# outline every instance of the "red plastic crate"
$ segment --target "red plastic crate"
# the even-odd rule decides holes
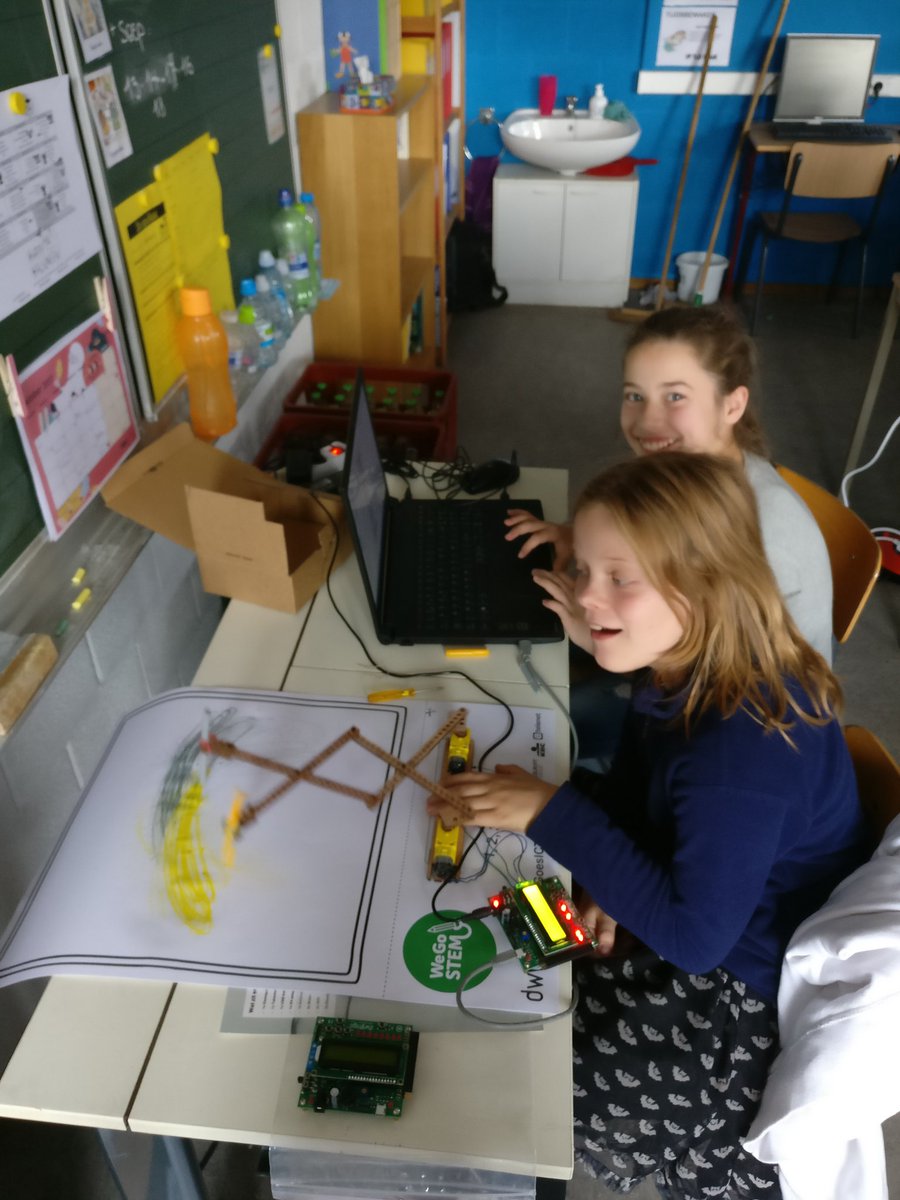
[[[316,362],[309,365],[287,395],[283,405],[285,413],[312,410],[330,414],[350,410],[357,371],[361,366],[370,396],[370,405],[377,430],[382,420],[437,422],[441,430],[439,441],[443,460],[455,457],[457,440],[457,392],[455,375],[447,371],[370,365],[346,362]]]
[[[349,412],[345,410],[325,411],[320,408],[305,407],[281,414],[255,459],[255,465],[264,470],[274,471],[284,465],[284,446],[287,439],[295,435],[323,445],[335,440],[346,442],[348,432]],[[389,460],[416,459],[442,462],[451,459],[455,451],[446,441],[446,430],[441,421],[436,419],[397,418],[376,416],[374,420],[375,433],[381,447],[382,457]]]

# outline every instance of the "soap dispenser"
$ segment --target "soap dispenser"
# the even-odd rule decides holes
[[[589,101],[588,109],[590,118],[599,118],[603,116],[608,103],[603,84],[596,84],[594,92]]]

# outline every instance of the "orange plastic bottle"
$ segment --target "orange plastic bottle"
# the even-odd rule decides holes
[[[227,335],[219,318],[212,311],[209,293],[206,288],[182,288],[180,294],[182,315],[176,326],[176,339],[187,373],[190,424],[196,437],[212,442],[235,427],[237,420],[236,401],[229,376]]]

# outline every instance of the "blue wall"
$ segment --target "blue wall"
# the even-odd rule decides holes
[[[637,71],[654,68],[661,0],[466,0],[466,120],[475,120],[481,107],[494,106],[499,121],[519,107],[536,107],[538,74],[551,73],[558,77],[559,95],[578,94],[580,107],[586,104],[596,82],[604,82],[608,97],[624,101],[643,128],[634,156],[658,159],[658,164],[639,167],[641,184],[632,275],[659,278],[695,97],[637,95]],[[707,248],[734,149],[751,97],[703,96],[673,253]],[[900,74],[900,4],[893,0],[792,0],[780,32],[880,33],[876,73]],[[755,72],[761,64],[780,9],[780,0],[739,0],[730,64],[725,69]],[[877,237],[870,248],[868,283],[889,282],[892,271],[900,270],[900,170],[886,195]],[[780,245],[771,254],[767,278],[773,281],[820,282],[829,279],[832,259],[814,248]],[[785,159],[769,154],[758,159],[748,218],[757,207],[776,208],[780,202]],[[500,138],[478,125],[469,131],[468,146],[474,154],[496,153]],[[883,98],[872,106],[868,119],[881,123],[900,123],[900,99]],[[717,241],[716,252],[729,253],[737,182],[736,177]],[[762,97],[755,118],[763,120],[771,114],[772,98]],[[781,36],[770,69],[779,70],[783,40]],[[854,264],[848,261],[848,282],[853,278]]]

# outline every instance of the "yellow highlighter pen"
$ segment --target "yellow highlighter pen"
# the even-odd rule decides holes
[[[370,693],[367,698],[369,702],[373,703],[393,701],[407,697],[411,697],[415,695],[415,689],[410,688],[401,689],[378,691]]]

